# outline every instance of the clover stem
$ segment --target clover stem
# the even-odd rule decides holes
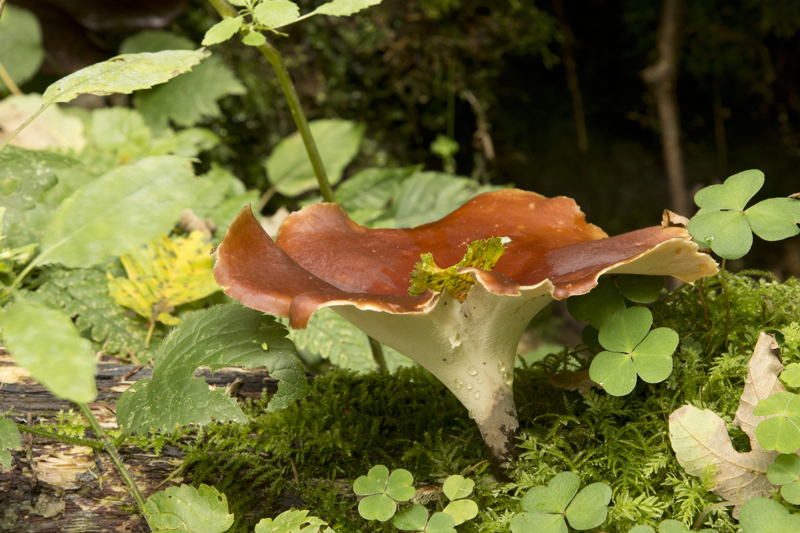
[[[726,303],[725,333],[725,344],[727,348],[728,342],[729,333],[730,311],[731,313],[729,295],[727,289],[725,276],[726,266],[726,259],[723,258],[721,264],[720,272],[721,278],[721,282]]]
[[[709,319],[708,310],[707,304],[706,304],[703,292],[703,277],[698,282],[698,288],[699,298],[703,307],[704,312],[704,316],[707,329],[710,333],[711,328]]]
[[[334,202],[334,195],[323,164],[296,91],[284,61],[279,51],[267,42],[257,47],[273,67],[290,108],[294,120],[303,141],[319,185],[321,194],[326,202]],[[222,18],[236,17],[238,13],[223,0],[208,0]],[[245,28],[241,32],[246,35],[250,31]]]
[[[378,369],[380,373],[384,374],[388,373],[388,368],[382,348],[381,344],[370,336],[368,336],[369,342],[373,357],[377,365]]]
[[[125,482],[141,513],[146,516],[145,507],[146,503],[133,478],[120,457],[111,439],[103,430],[96,418],[86,403],[78,403],[79,407],[91,426],[94,433],[102,442],[106,451],[110,457],[122,479]]]

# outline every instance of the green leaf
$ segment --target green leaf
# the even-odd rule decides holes
[[[698,206],[705,209],[719,209],[743,211],[747,203],[761,188],[764,182],[764,174],[759,170],[748,170],[728,177],[723,184],[708,186],[697,192],[694,199]]]
[[[740,512],[739,522],[743,533],[795,533],[800,530],[800,514],[790,514],[788,510],[779,503],[774,500],[756,496],[745,503]]]
[[[593,483],[581,490],[570,504],[566,511],[566,518],[570,526],[578,530],[584,530],[596,528],[602,524],[606,520],[608,513],[608,505],[611,499],[612,491],[610,487],[604,483]]]
[[[645,339],[634,349],[631,355],[639,377],[649,383],[658,383],[668,378],[672,371],[673,367],[672,355],[675,351],[680,340],[677,332],[668,328],[657,328],[649,333]]]
[[[137,33],[125,39],[121,44],[119,50],[120,54],[131,54],[145,52],[157,52],[165,50],[193,50],[197,48],[196,43],[187,37],[180,36],[170,31],[149,30],[137,32]]]
[[[758,402],[752,413],[756,416],[765,416],[778,415],[763,420],[756,426],[756,437],[760,445],[767,450],[777,450],[782,453],[794,453],[800,446],[800,396],[789,392],[778,392]]]
[[[211,27],[206,33],[201,44],[204,46],[209,46],[223,42],[231,38],[242,26],[244,21],[242,16],[226,18]]]
[[[211,54],[207,50],[202,49],[195,51],[164,51],[156,53],[127,54],[114,57],[106,61],[89,66],[65,77],[48,87],[43,96],[43,105],[49,105],[55,103],[67,103],[82,94],[108,95],[118,93],[128,94],[134,91],[148,88],[167,81],[189,70]]]
[[[318,182],[299,132],[295,132],[279,142],[266,161],[266,167],[270,183],[283,195],[292,197],[318,188]],[[340,181],[344,169],[357,154],[365,129],[364,125],[349,121],[337,119],[310,121],[309,126],[325,168],[329,182],[333,185]]]
[[[384,523],[393,517],[397,509],[396,502],[384,494],[377,494],[366,497],[359,502],[358,509],[360,515],[367,520],[377,520]]]
[[[233,302],[193,313],[166,338],[156,354],[152,380],[141,380],[122,394],[117,406],[117,420],[127,433],[146,433],[150,428],[171,431],[179,424],[208,424],[213,418],[219,421],[230,420],[246,422],[246,418],[235,400],[225,395],[223,390],[210,390],[203,379],[194,379],[193,373],[199,366],[209,366],[212,371],[226,366],[243,366],[247,368],[266,366],[272,376],[281,380],[277,394],[270,402],[268,410],[273,411],[307,395],[309,388],[290,341],[285,338],[286,330],[271,317]]]
[[[474,480],[465,478],[459,475],[450,475],[445,481],[443,485],[443,493],[451,500],[455,500],[465,498],[471,494],[474,488],[475,483]]]
[[[510,528],[512,533],[568,533],[568,528],[564,517],[559,514],[550,514],[527,512],[515,513],[511,521]]]
[[[580,476],[571,472],[562,472],[553,478],[546,487],[535,487],[528,491],[523,497],[521,501],[522,510],[534,513],[564,513],[570,502],[577,492],[580,482]]]
[[[759,401],[753,411],[753,415],[758,416],[768,416],[782,414],[787,408],[790,403],[795,399],[797,395],[791,392],[782,391],[773,394]]]
[[[196,533],[221,533],[228,530],[234,521],[234,515],[228,512],[228,506],[226,497],[214,488],[203,484],[197,489],[188,485],[183,484],[179,487],[172,487],[154,494],[147,499],[144,510],[148,522],[153,530],[169,530],[190,531]]]
[[[270,0],[268,1],[263,1],[256,5],[253,11],[254,16],[257,22],[267,28],[275,28],[290,24],[299,18],[299,7],[293,2],[286,0]]]
[[[626,309],[625,301],[611,278],[605,276],[599,280],[598,285],[586,294],[567,298],[567,306],[570,313],[576,320],[589,322],[594,328],[599,329],[612,314],[619,313]]]
[[[426,533],[456,533],[454,520],[448,513],[438,512],[433,514],[429,521],[425,530]]]
[[[637,379],[636,368],[629,354],[615,352],[603,351],[596,355],[591,364],[589,376],[594,381],[603,387],[606,392],[614,396],[624,396],[630,393],[634,389]]]
[[[630,353],[644,339],[653,323],[652,314],[646,307],[636,306],[608,318],[600,329],[598,338],[601,345],[607,350]]]
[[[35,264],[58,262],[70,267],[84,267],[103,262],[111,257],[125,253],[136,246],[141,245],[170,230],[183,209],[191,205],[195,197],[196,181],[186,159],[174,156],[159,156],[144,159],[132,165],[116,168],[78,190],[63,202],[54,215],[46,231],[41,253]]]
[[[800,505],[800,481],[794,481],[796,482],[787,483],[781,487],[781,493],[782,497],[790,503],[796,505]]]
[[[655,530],[651,527],[647,525],[638,525],[634,527],[627,533],[655,533]]]
[[[796,363],[792,363],[786,366],[786,367],[780,375],[780,379],[786,386],[794,388],[800,387],[800,364]]]
[[[381,494],[385,491],[389,475],[389,471],[387,467],[383,465],[377,465],[372,467],[366,476],[361,476],[354,481],[353,490],[357,495],[366,495]]]
[[[43,304],[54,309],[60,309],[73,319],[80,333],[102,347],[103,352],[112,355],[139,354],[145,350],[146,329],[126,316],[127,311],[113,300],[109,294],[106,277],[101,271],[93,269],[77,269],[75,270],[58,270],[51,273],[47,279],[36,291],[30,295],[29,300]]]
[[[752,245],[752,231],[743,213],[735,211],[711,211],[696,216],[689,221],[688,230],[696,241],[710,244],[711,249],[721,257],[728,259],[736,259],[745,255],[750,249]]]
[[[368,337],[360,330],[329,308],[319,310],[313,314],[306,330],[291,330],[290,337],[299,350],[309,352],[329,361],[338,367],[363,372],[370,372],[375,370],[376,364],[373,359]]]
[[[16,426],[12,420],[4,417],[0,417],[0,468],[7,469],[12,465],[12,456],[8,450],[20,447],[20,440],[19,433]],[[427,520],[427,513],[425,517]]]
[[[334,0],[322,5],[312,12],[312,14],[320,14],[334,16],[348,16],[366,8],[379,4],[382,0]]]
[[[651,303],[656,301],[660,295],[664,285],[664,276],[632,275],[617,275],[616,280],[617,284],[623,296],[629,300],[638,303]]]
[[[0,325],[5,345],[17,364],[30,370],[32,376],[56,396],[80,403],[87,403],[93,401],[97,395],[94,378],[96,369],[94,352],[89,341],[81,337],[73,322],[64,314],[37,303],[19,301],[11,306],[4,314],[0,314]]]
[[[428,511],[423,505],[415,504],[405,509],[393,516],[392,523],[396,528],[407,531],[422,531],[425,527],[428,521]]]
[[[390,475],[387,482],[386,490],[386,494],[394,500],[399,502],[408,501],[414,496],[415,492],[413,485],[413,477],[411,473],[404,469],[395,469]]]
[[[688,533],[688,529],[686,527],[683,523],[676,520],[669,519],[662,521],[659,525],[659,533]]]
[[[456,526],[461,524],[476,517],[478,513],[478,506],[474,501],[467,499],[463,499],[452,501],[444,508],[443,512],[451,515]]]
[[[800,229],[797,225],[800,221],[800,200],[789,198],[771,198],[758,203],[745,211],[745,216],[754,233],[763,239],[769,241],[776,241],[784,239],[800,234]]]
[[[251,31],[242,38],[242,43],[249,46],[253,46],[257,47],[262,45],[266,43],[266,37],[258,31]]]
[[[22,84],[32,78],[38,71],[44,57],[41,30],[37,18],[29,11],[13,5],[6,5],[0,18],[0,62],[6,70],[11,79],[18,85]],[[0,79],[0,92],[9,90]]]
[[[420,168],[418,167],[404,167],[400,168],[369,168],[362,170],[339,185],[335,192],[335,198],[337,203],[342,206],[355,221],[364,224],[372,220],[357,219],[358,212],[374,210],[379,214],[385,209],[392,197],[396,196],[402,182]]]
[[[767,477],[770,482],[775,485],[783,485],[800,480],[800,456],[792,453],[788,454],[782,454],[775,458],[774,463],[767,468]]]
[[[319,533],[320,527],[328,525],[327,523],[317,517],[312,516],[308,516],[308,510],[296,510],[292,509],[279,514],[274,520],[269,518],[262,519],[255,527],[255,533]],[[325,532],[331,532],[330,528],[326,528]]]

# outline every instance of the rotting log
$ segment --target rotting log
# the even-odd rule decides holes
[[[135,504],[109,458],[103,454],[96,456],[90,447],[72,445],[21,432],[22,448],[12,451],[13,463],[10,469],[0,470],[0,533],[99,532],[116,531],[145,532],[149,530],[144,519],[136,513]],[[53,397],[23,369],[15,366],[8,355],[0,354],[0,412],[18,422],[37,423],[52,420],[58,413],[72,408],[70,402]],[[165,446],[160,456],[156,456],[139,448],[122,446],[120,453],[144,496],[183,482],[183,478],[174,476],[181,466],[183,455],[177,447]],[[152,377],[152,368],[111,363],[99,363],[96,379],[98,398],[90,406],[104,429],[117,429],[114,411],[116,402],[123,391],[136,381]],[[204,377],[210,385],[232,388],[231,393],[241,397],[259,398],[265,388],[270,393],[277,391],[277,380],[270,377],[266,369],[245,369],[232,368],[218,370],[212,374],[207,368],[195,372],[196,377]]]

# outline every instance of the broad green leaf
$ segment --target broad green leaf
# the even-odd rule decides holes
[[[53,271],[35,293],[31,293],[28,299],[48,306],[54,309],[60,309],[73,319],[80,333],[94,342],[107,354],[127,356],[131,354],[139,355],[139,359],[145,359],[140,355],[145,349],[145,339],[147,330],[126,315],[127,311],[109,295],[107,278],[100,270],[90,269],[76,269]]]
[[[322,5],[312,12],[312,14],[319,14],[335,16],[348,16],[366,8],[379,4],[382,0],[334,0]]]
[[[651,527],[647,525],[638,525],[634,527],[627,533],[655,533],[655,530]]]
[[[251,31],[242,38],[242,43],[249,46],[253,46],[257,47],[262,45],[266,43],[266,37],[261,33],[257,31]]]
[[[175,156],[159,156],[144,159],[132,165],[116,168],[78,190],[64,201],[53,217],[46,231],[41,254],[36,260],[37,264],[58,262],[70,267],[84,267],[103,262],[111,257],[125,253],[134,247],[152,240],[160,234],[171,229],[183,209],[191,205],[194,200],[197,183],[186,159]]]
[[[413,477],[411,473],[404,469],[397,469],[392,471],[388,479],[386,489],[386,494],[394,500],[399,502],[408,501],[414,496],[415,492],[413,485]]]
[[[791,503],[795,505],[800,505],[800,481],[794,481],[786,484],[781,487],[781,494],[784,499]]]
[[[668,378],[672,371],[673,367],[672,355],[675,351],[680,340],[677,332],[668,328],[657,328],[649,333],[646,337],[633,351],[631,355],[638,375],[645,381],[649,383],[658,383]]]
[[[782,391],[773,394],[759,401],[752,413],[756,416],[768,416],[782,414],[787,410],[789,406],[797,398],[796,394],[790,392]]]
[[[299,132],[295,132],[279,142],[266,161],[266,167],[270,183],[283,195],[292,197],[318,188],[318,182]],[[363,125],[350,121],[335,119],[310,121],[309,126],[325,168],[329,182],[333,185],[340,181],[344,169],[357,154],[365,129]]]
[[[636,306],[611,316],[605,321],[600,329],[598,338],[601,345],[607,350],[630,353],[646,336],[652,325],[652,314],[646,307]]]
[[[800,456],[791,453],[789,454],[782,454],[775,458],[774,462],[767,470],[767,476],[770,482],[776,485],[782,485],[800,480]]]
[[[767,450],[776,450],[782,453],[791,453],[800,448],[800,429],[797,424],[787,417],[781,416],[777,416],[761,421],[756,428],[756,436],[761,447]]]
[[[358,507],[359,514],[366,520],[377,520],[381,522],[387,521],[393,517],[397,509],[395,501],[384,494],[375,494],[367,497],[360,501]]]
[[[170,31],[152,30],[145,30],[137,33],[125,39],[121,44],[119,50],[120,54],[131,54],[145,52],[157,52],[165,50],[193,50],[197,48],[196,43],[190,39],[186,37],[178,35]]]
[[[171,239],[164,233],[154,241],[120,256],[128,278],[116,278],[109,273],[108,278],[109,293],[116,302],[135,311],[153,325],[157,320],[170,325],[178,324],[181,320],[172,315],[176,306],[203,298],[221,289],[214,279],[211,246],[202,232],[196,230],[186,237]]]
[[[151,130],[147,125],[142,114],[132,109],[117,107],[99,109],[92,112],[89,130],[92,144],[103,152],[113,152],[117,159],[116,164],[120,164],[131,161],[134,156],[143,152],[151,142],[152,136]]]
[[[741,257],[749,251],[752,245],[752,231],[743,213],[736,211],[709,211],[692,218],[689,223],[688,230],[696,241],[709,244],[712,250],[720,256],[726,259],[736,259]]]
[[[697,192],[694,199],[698,206],[705,209],[719,209],[743,211],[747,203],[761,188],[764,182],[764,174],[759,170],[748,170],[728,177],[723,184],[708,186]]]
[[[233,35],[237,33],[242,26],[244,22],[242,15],[241,16],[226,18],[211,27],[206,33],[201,44],[204,46],[208,46],[220,43],[230,39]]]
[[[361,331],[329,308],[319,310],[313,314],[306,330],[291,330],[290,337],[299,350],[312,353],[331,362],[338,367],[361,372],[370,372],[375,370],[376,364],[372,356],[368,337]]]
[[[800,364],[796,363],[792,363],[786,366],[786,367],[780,375],[780,379],[783,383],[789,387],[795,388],[800,387]]]
[[[651,303],[657,300],[664,286],[664,276],[632,275],[618,275],[616,279],[617,284],[623,296],[632,301],[638,303]]]
[[[580,482],[580,476],[571,472],[562,472],[553,478],[546,487],[535,487],[529,490],[523,497],[521,501],[521,506],[524,511],[535,513],[564,513],[570,502],[577,492]]]
[[[611,278],[605,276],[599,280],[598,285],[586,294],[567,298],[567,306],[570,313],[576,320],[589,322],[594,328],[599,329],[612,314],[619,313],[626,309],[625,301]]]
[[[758,203],[745,211],[745,216],[754,233],[763,239],[769,241],[777,241],[800,234],[800,229],[797,224],[800,223],[800,200],[789,198],[771,198]]]
[[[396,528],[407,531],[422,531],[428,522],[428,511],[423,505],[415,504],[404,509],[393,516],[392,523]]]
[[[624,396],[630,393],[634,389],[637,379],[636,369],[630,355],[626,353],[603,351],[596,355],[591,364],[589,376],[594,381],[603,387],[606,392],[614,396]]]
[[[351,219],[360,224],[367,224],[384,215],[389,202],[398,192],[402,182],[421,167],[402,167],[400,168],[368,168],[361,171],[340,184],[335,192],[335,199],[348,213]]]
[[[199,366],[209,366],[212,371],[226,366],[243,366],[247,368],[266,366],[272,376],[281,380],[277,394],[270,402],[268,410],[274,410],[307,395],[309,388],[290,341],[285,338],[286,330],[271,317],[233,303],[195,312],[173,331],[160,346],[156,354],[152,380],[139,381],[121,396],[117,406],[117,420],[127,433],[144,433],[151,429],[171,431],[179,424],[208,424],[212,417],[218,421],[231,420],[246,423],[246,418],[234,399],[227,397],[222,389],[210,391],[203,379],[194,379],[193,373]]]
[[[800,514],[790,514],[788,510],[775,500],[761,497],[751,498],[742,508],[739,517],[739,524],[742,529],[742,533],[797,533],[800,529]]]
[[[12,420],[4,417],[0,417],[0,468],[7,469],[12,465],[12,456],[8,450],[16,448],[20,446],[20,440],[19,433],[16,426]],[[427,511],[425,517],[427,520]]]
[[[13,5],[5,5],[0,20],[0,62],[3,66],[12,80],[18,85],[27,81],[37,73],[44,57],[41,30],[36,17],[29,11]],[[0,92],[8,90],[5,84],[0,79]]]
[[[529,512],[521,512],[515,514],[511,521],[510,528],[512,533],[568,533],[568,529],[565,518],[559,514],[553,514]]]
[[[467,499],[462,499],[458,500],[452,501],[444,508],[443,512],[451,516],[456,526],[461,524],[476,517],[478,513],[478,506],[474,501]]]
[[[465,498],[471,494],[474,488],[475,483],[474,480],[465,478],[459,475],[450,475],[445,481],[443,485],[443,493],[451,500],[455,500]]]
[[[567,508],[565,516],[571,527],[578,530],[583,530],[592,529],[598,527],[606,520],[608,513],[608,505],[611,499],[612,491],[610,487],[604,483],[593,483],[581,490]]]
[[[73,322],[63,313],[34,302],[20,301],[11,306],[4,314],[0,314],[0,325],[5,346],[18,364],[30,370],[32,376],[56,396],[80,403],[87,403],[93,401],[97,394],[94,377],[96,369],[94,352],[89,341],[81,337]]]
[[[202,484],[197,489],[188,485],[183,484],[179,487],[172,487],[154,494],[148,498],[144,508],[145,515],[150,526],[154,530],[190,531],[194,533],[221,533],[228,530],[234,521],[234,515],[228,512],[228,506],[226,496],[218,492],[215,488]]]
[[[354,481],[353,490],[357,495],[370,495],[383,493],[386,489],[389,475],[389,471],[387,467],[383,465],[377,465],[372,467],[366,476],[361,476]]]
[[[448,513],[438,512],[432,515],[425,530],[426,533],[456,533],[454,520]]]
[[[274,519],[266,518],[259,521],[255,528],[255,533],[319,533],[320,528],[328,524],[322,520],[313,516],[308,516],[309,510],[297,510],[291,509],[280,514]],[[331,528],[326,528],[324,533],[332,532]]]
[[[270,0],[261,2],[254,7],[253,13],[257,22],[267,28],[275,28],[290,24],[299,18],[299,7],[293,2],[286,0]]]
[[[148,88],[167,81],[189,70],[211,54],[207,50],[201,49],[195,51],[164,51],[156,53],[127,54],[114,57],[104,62],[92,65],[67,76],[48,87],[43,96],[43,105],[49,105],[55,103],[67,103],[82,94],[108,95],[118,93],[128,94],[134,91]]]

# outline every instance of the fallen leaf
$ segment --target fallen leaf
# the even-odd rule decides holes
[[[784,367],[781,362],[779,345],[772,336],[762,332],[756,345],[748,366],[748,374],[746,378],[744,390],[732,425],[738,427],[744,431],[750,439],[752,449],[758,446],[755,434],[757,423],[768,417],[753,415],[753,411],[760,400],[764,399],[777,392],[785,392],[785,388],[778,378]]]
[[[12,145],[31,150],[60,149],[70,149],[79,154],[86,144],[83,123],[79,118],[65,114],[59,106],[51,106],[31,123],[11,141]],[[0,103],[0,140],[4,139],[31,117],[42,105],[42,97],[35,94],[8,97]]]

